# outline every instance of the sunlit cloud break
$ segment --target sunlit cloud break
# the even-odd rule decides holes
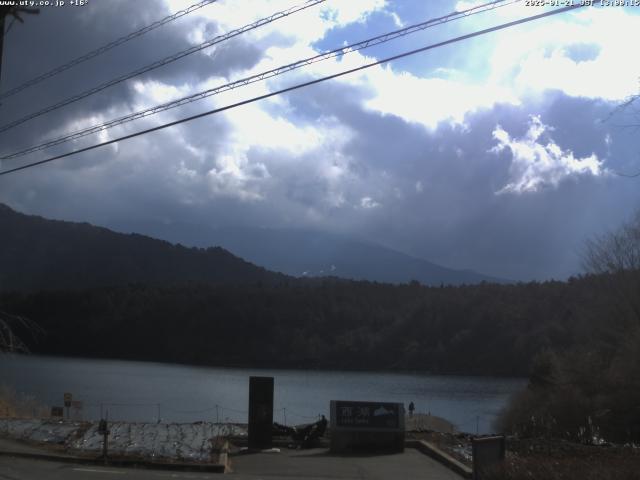
[[[607,171],[602,167],[603,161],[599,160],[595,153],[583,158],[576,158],[571,150],[564,150],[550,138],[545,144],[542,137],[545,132],[553,131],[553,128],[542,123],[540,116],[532,115],[529,122],[529,127],[524,137],[518,140],[514,139],[498,124],[492,133],[498,144],[489,151],[499,153],[507,149],[511,152],[512,158],[509,170],[510,181],[495,194],[504,194],[509,193],[520,194],[538,191],[545,187],[556,187],[566,178],[577,175],[587,175],[600,176]]]

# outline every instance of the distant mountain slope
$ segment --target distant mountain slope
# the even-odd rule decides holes
[[[21,214],[0,203],[0,290],[20,290],[80,288],[141,283],[165,285],[189,282],[220,283],[236,283],[275,282],[285,279],[283,275],[271,272],[251,264],[218,247],[203,249],[186,247],[136,234],[123,234],[87,224],[52,220]]]
[[[505,280],[484,275],[471,270],[455,270],[381,246],[326,233],[297,230],[282,230],[255,228],[234,228],[216,229],[184,224],[176,225],[167,225],[156,223],[139,225],[112,225],[115,230],[132,231],[138,228],[155,237],[196,246],[218,245],[251,262],[271,270],[294,276],[335,276],[349,279],[396,283],[404,283],[414,280],[429,286],[472,284],[483,282],[509,283]]]

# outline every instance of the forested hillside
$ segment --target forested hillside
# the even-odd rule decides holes
[[[53,221],[25,216],[0,207],[3,234],[0,238],[0,342],[4,349],[16,349],[12,338],[22,339],[33,353],[145,360],[226,366],[391,370],[417,370],[439,373],[530,376],[530,388],[515,400],[502,418],[502,429],[521,435],[553,435],[588,442],[601,438],[629,441],[640,440],[640,360],[640,216],[617,231],[591,240],[584,253],[589,275],[558,282],[427,287],[414,282],[397,285],[326,278],[297,279],[263,270],[220,249],[190,249],[137,235],[123,235],[88,225]]]
[[[566,283],[560,282],[452,287],[423,287],[416,283],[398,286],[331,279],[301,282],[296,280],[279,285],[225,286],[199,285],[161,288],[137,285],[81,291],[54,291],[34,293],[6,293],[0,296],[0,308],[36,321],[47,333],[31,344],[32,351],[41,353],[166,361],[217,365],[273,366],[315,368],[404,369],[469,374],[527,375],[533,356],[548,348],[565,349],[591,340],[598,329],[610,329],[607,318],[596,314],[607,308],[607,299],[599,295],[595,278],[583,278]]]

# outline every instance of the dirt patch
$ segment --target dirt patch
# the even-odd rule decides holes
[[[415,414],[405,416],[405,430],[408,432],[415,432],[430,431],[448,433],[450,434],[457,433],[457,430],[453,424],[444,418],[433,415],[425,414]]]
[[[640,449],[625,447],[601,447],[583,448],[584,446],[574,444],[567,449],[554,450],[552,444],[546,453],[535,452],[520,452],[508,451],[504,466],[494,472],[492,476],[488,477],[492,480],[530,480],[534,479],[557,480],[638,480],[640,476]]]

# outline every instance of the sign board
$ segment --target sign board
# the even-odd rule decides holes
[[[336,401],[336,427],[353,427],[371,429],[398,429],[402,412],[402,404],[392,403],[358,402],[346,401]]]
[[[62,417],[64,416],[64,412],[63,407],[56,406],[52,406],[51,409],[51,417]]]
[[[400,403],[359,401],[339,401],[333,400],[330,404],[331,451],[335,452],[360,451],[370,452],[379,451],[403,451],[405,431],[404,418],[404,405]]]
[[[487,472],[487,470],[497,466],[504,461],[505,455],[505,436],[492,436],[494,437],[474,438],[472,440],[473,474],[473,480],[481,480],[485,478],[494,478],[493,472]]]
[[[256,449],[268,449],[272,447],[273,402],[274,396],[274,377],[250,377],[249,388],[249,411],[248,444],[249,448]]]
[[[72,394],[70,393],[64,393],[64,406],[68,408],[71,406],[72,398]]]

